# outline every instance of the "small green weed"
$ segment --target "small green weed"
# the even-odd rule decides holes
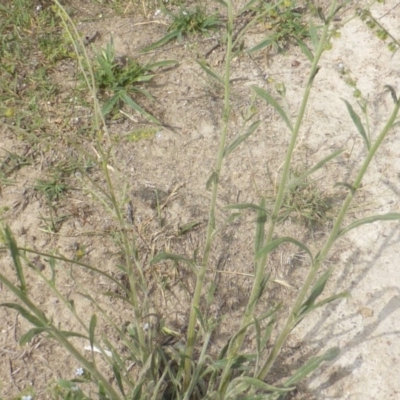
[[[303,21],[303,17],[296,5],[294,1],[285,1],[282,6],[277,5],[272,7],[270,3],[262,2],[252,9],[257,13],[263,15],[260,21],[264,26],[271,33],[264,38],[259,44],[250,50],[251,52],[259,50],[266,47],[272,46],[278,51],[283,51],[286,49],[290,42],[304,39],[309,36],[309,25]]]
[[[210,31],[218,28],[220,24],[217,14],[208,15],[203,8],[198,6],[194,11],[190,11],[185,8],[181,8],[178,15],[176,15],[165,9],[164,10],[173,20],[168,29],[169,33],[158,41],[142,50],[145,52],[152,50],[161,46],[174,39],[181,40],[185,36],[196,34],[206,35]]]
[[[284,198],[279,218],[281,223],[291,217],[293,217],[310,228],[323,225],[327,221],[331,219],[330,212],[333,207],[333,199],[323,191],[317,181],[305,179],[291,186],[290,183]],[[292,178],[295,182],[302,174],[297,171],[291,174],[294,176]]]
[[[58,199],[61,195],[67,191],[68,187],[65,183],[62,182],[62,178],[58,175],[54,175],[50,180],[38,180],[34,188],[38,192],[46,196],[49,201],[53,201]]]
[[[128,105],[151,121],[159,124],[160,122],[152,115],[148,113],[137,103],[130,97],[129,92],[136,92],[142,94],[152,100],[150,93],[139,85],[153,80],[154,74],[150,73],[160,67],[175,65],[176,61],[163,61],[147,65],[141,65],[136,61],[123,58],[118,60],[115,55],[115,50],[112,39],[103,50],[96,55],[97,67],[95,70],[95,80],[100,90],[104,93],[111,92],[112,94],[111,98],[107,100],[103,106],[102,111],[104,116],[116,111],[120,103],[122,102]]]

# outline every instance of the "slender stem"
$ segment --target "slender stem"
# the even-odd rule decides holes
[[[187,389],[189,385],[191,376],[191,364],[195,341],[196,310],[199,306],[205,276],[208,264],[213,241],[213,236],[215,232],[215,214],[219,184],[219,180],[223,162],[230,110],[230,65],[232,53],[233,12],[232,0],[227,0],[228,13],[227,34],[227,45],[225,59],[224,94],[223,126],[220,136],[219,145],[213,181],[210,207],[205,246],[201,265],[198,270],[196,284],[194,294],[192,300],[188,327],[185,366],[185,379],[184,388]]]
[[[258,374],[258,379],[264,379],[270,370],[288,336],[296,323],[296,319],[314,280],[320,268],[326,257],[336,240],[340,231],[343,221],[366,172],[376,152],[392,127],[399,112],[400,104],[398,100],[392,112],[392,113],[371,149],[369,151],[355,179],[352,190],[350,190],[343,204],[329,236],[325,244],[317,256],[297,297],[295,303],[283,329],[278,337],[272,350],[263,366]]]
[[[328,33],[329,25],[325,24],[313,62],[308,80],[307,86],[305,90],[297,119],[292,132],[286,155],[277,195],[270,221],[266,237],[266,243],[269,243],[272,239],[278,215],[282,205],[286,188],[286,183],[288,179],[292,157],[295,147],[299,132],[303,119],[313,81],[318,70],[318,63],[323,52]],[[262,281],[265,272],[264,270],[267,260],[268,254],[265,254],[257,264],[256,273],[254,283],[242,323],[242,327],[248,324],[253,314],[254,308],[256,304],[255,300],[258,295],[260,282]],[[245,331],[238,340],[235,351],[241,346],[244,338]],[[335,2],[333,2],[331,8],[333,11]]]

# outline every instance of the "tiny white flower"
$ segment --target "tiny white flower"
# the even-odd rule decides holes
[[[149,329],[149,323],[145,323],[143,327],[143,330],[146,331]]]
[[[161,10],[159,9],[155,11],[154,16],[158,16],[161,12]]]
[[[27,396],[23,396],[22,395],[21,400],[32,400],[33,398],[33,397],[29,395]]]
[[[75,371],[75,375],[78,376],[82,376],[84,373],[84,369],[82,368],[77,368]]]

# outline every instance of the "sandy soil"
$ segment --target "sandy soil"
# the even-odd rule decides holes
[[[100,32],[93,44],[97,48],[104,47],[112,35],[118,55],[149,61],[177,59],[180,65],[157,74],[150,91],[156,102],[143,103],[165,125],[150,137],[136,142],[128,139],[139,128],[148,128],[147,122],[126,109],[131,116],[109,126],[114,145],[111,178],[122,201],[133,206],[132,234],[136,237],[140,256],[144,264],[161,250],[190,256],[203,247],[210,195],[205,186],[214,164],[219,133],[223,94],[204,74],[195,60],[200,54],[217,70],[222,68],[223,51],[220,46],[208,54],[218,41],[213,37],[168,45],[146,56],[139,56],[140,49],[163,35],[165,20],[162,16],[149,23],[129,13],[124,18],[104,14],[100,21],[83,17],[97,17],[100,11],[86,2],[75,6],[82,9],[82,22],[78,24],[79,31],[87,36]],[[400,399],[399,361],[400,279],[397,256],[400,251],[398,224],[394,222],[377,223],[356,229],[337,242],[326,264],[335,266],[335,274],[328,286],[328,295],[349,289],[351,297],[333,304],[309,317],[291,336],[279,366],[291,370],[302,363],[306,357],[333,346],[341,347],[341,355],[334,363],[326,364],[298,390],[297,399]],[[31,164],[10,175],[15,184],[1,188],[2,217],[11,226],[19,245],[45,252],[57,251],[66,257],[75,258],[79,249],[84,249],[82,261],[109,273],[122,281],[124,277],[116,266],[121,260],[115,221],[93,194],[93,188],[77,174],[70,176],[68,182],[75,189],[55,202],[58,216],[67,215],[56,234],[46,233],[43,219],[50,216],[50,206],[33,188],[37,179],[45,177],[54,163],[78,158],[66,145],[77,123],[84,127],[91,118],[91,108],[69,102],[71,84],[74,80],[74,64],[65,61],[51,77],[60,89],[59,103],[49,104],[49,124],[57,124],[57,109],[69,103],[72,129],[60,128],[60,141],[52,152],[33,154],[28,140],[18,139],[12,128],[1,125],[0,136],[3,163],[6,158],[5,150],[31,156]],[[336,181],[352,181],[365,154],[365,147],[348,114],[341,97],[356,105],[352,87],[345,83],[346,76],[352,77],[369,104],[371,132],[376,136],[394,104],[383,85],[391,85],[400,93],[399,52],[391,54],[384,45],[357,17],[340,29],[341,36],[333,41],[333,48],[322,58],[295,156],[295,167],[303,170],[337,149],[345,149],[344,153],[316,176],[319,190],[332,198],[336,208],[343,197],[344,189],[332,187]],[[225,161],[218,204],[218,221],[224,231],[216,240],[211,265],[227,272],[219,281],[214,314],[229,316],[212,344],[214,351],[223,345],[228,333],[237,327],[251,287],[251,277],[239,275],[253,272],[254,215],[247,213],[233,223],[225,223],[231,212],[223,207],[233,203],[258,203],[261,195],[273,199],[275,179],[281,168],[289,136],[285,126],[271,107],[258,100],[255,104],[262,121],[259,130]],[[10,399],[32,385],[39,399],[50,398],[46,388],[54,378],[71,379],[78,364],[57,345],[41,337],[22,347],[17,342],[30,325],[10,310],[1,307],[0,350],[1,398]],[[243,56],[233,62],[232,117],[229,135],[230,141],[241,131],[244,115],[252,104],[251,85],[257,85],[276,94],[276,84],[285,83],[287,108],[296,116],[310,65],[297,47],[291,46],[287,54],[263,53],[252,58]],[[399,130],[395,127],[372,164],[356,202],[349,215],[349,220],[400,209]],[[146,270],[154,298],[154,310],[178,330],[184,331],[187,322],[189,302],[194,283],[188,272],[162,263]],[[121,325],[132,320],[132,313],[117,299],[103,297],[98,293],[117,289],[98,276],[76,268],[72,273],[63,262],[57,268],[57,280],[60,290],[88,320],[95,311],[94,307],[78,294],[84,287]],[[285,280],[291,287],[273,284],[268,295],[270,299],[282,299],[289,305],[307,271],[307,260],[293,246],[284,245],[271,256],[268,265],[274,279]],[[27,270],[29,289],[45,313],[67,329],[79,329],[73,317],[32,271]],[[292,216],[279,227],[278,233],[299,238],[315,251],[325,239],[331,222],[311,230]],[[394,0],[373,6],[373,14],[395,36],[400,30],[400,9]],[[6,252],[0,254],[2,271],[14,281],[11,258]],[[256,44],[265,33],[259,28],[247,34],[246,45]],[[12,302],[13,297],[3,286],[0,291],[0,302]],[[353,14],[357,5],[353,4],[341,13],[342,22]],[[101,187],[104,179],[95,167],[92,177]],[[156,190],[163,205],[161,219],[157,212]],[[193,222],[196,226],[184,235],[179,229]],[[108,333],[105,321],[99,321],[99,332]],[[108,339],[118,346],[118,337],[110,331]],[[96,154],[87,146],[88,157],[96,162]],[[45,276],[50,274],[50,267],[43,259]],[[82,349],[87,343],[76,339],[76,345]]]

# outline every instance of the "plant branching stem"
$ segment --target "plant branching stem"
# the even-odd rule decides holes
[[[219,180],[223,162],[230,111],[230,65],[232,54],[233,16],[233,6],[231,0],[227,0],[228,15],[227,30],[227,43],[225,59],[224,94],[223,127],[220,136],[219,145],[213,181],[210,207],[205,246],[201,265],[198,270],[196,284],[191,306],[188,328],[185,365],[185,380],[184,385],[185,391],[189,386],[191,375],[191,366],[192,358],[195,342],[196,311],[199,307],[201,295],[208,264],[213,241],[213,236],[215,232],[215,214],[219,184]]]
[[[336,240],[341,229],[343,221],[345,217],[366,172],[375,154],[381,145],[383,141],[392,127],[399,112],[400,104],[398,100],[388,120],[374,144],[369,151],[355,179],[352,190],[350,190],[342,206],[328,238],[325,244],[317,256],[297,297],[295,303],[283,329],[277,339],[274,346],[265,363],[258,374],[258,379],[264,379],[272,367],[274,362],[287,338],[297,321],[297,317],[308,293],[322,264],[326,258],[329,252]]]
[[[286,188],[292,157],[300,130],[314,79],[318,71],[318,63],[323,53],[329,33],[330,22],[336,8],[336,1],[332,1],[327,21],[322,31],[312,64],[308,80],[295,124],[292,131],[291,136],[286,155],[277,195],[272,214],[269,220],[269,224],[265,242],[267,244],[271,242],[279,212],[281,208]],[[256,266],[255,277],[252,289],[242,321],[240,329],[249,324],[252,318],[259,294],[260,286],[264,277],[268,254],[267,252],[261,259],[256,262]],[[245,329],[242,334],[238,336],[234,343],[230,346],[229,357],[232,361],[241,347],[247,332]],[[222,377],[220,388],[224,392],[230,379],[231,374],[229,362]]]

